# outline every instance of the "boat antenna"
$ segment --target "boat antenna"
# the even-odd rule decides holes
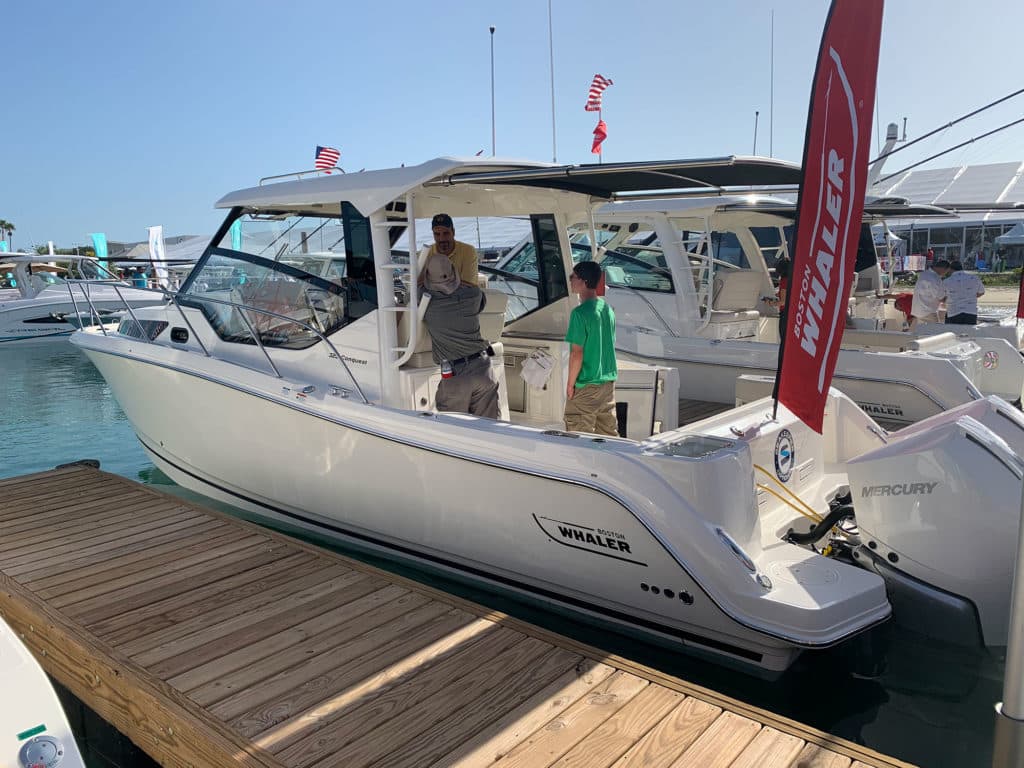
[[[491,101],[492,142],[492,158],[496,153],[495,107],[494,48],[494,35],[496,27],[492,25],[489,26],[490,38]]]
[[[1024,93],[1024,87],[1001,98],[989,103],[929,132],[914,140],[906,143],[899,147],[881,155],[870,162],[872,163],[894,154],[938,133],[947,129],[960,122],[976,115],[986,110],[1021,94]],[[904,125],[903,138],[906,139],[906,118],[904,118]]]
[[[769,157],[774,157],[773,152],[773,131],[774,83],[774,9],[770,9],[770,106],[769,129]]]
[[[759,111],[755,110],[754,132],[753,141],[753,148],[752,155],[757,156],[757,137],[758,123]]]
[[[1024,123],[1024,118],[1020,118],[990,131],[967,140],[913,164],[907,166],[900,170],[881,178],[875,183],[879,184],[916,167],[954,151],[974,142],[988,137],[1021,123]]]
[[[553,40],[552,7],[552,0],[548,0],[549,43],[550,83],[551,90],[552,120],[552,162],[557,163],[556,141],[555,118],[555,78],[554,73]]]

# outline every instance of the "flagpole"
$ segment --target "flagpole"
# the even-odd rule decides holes
[[[553,157],[552,162],[557,163],[556,141],[555,118],[555,85],[554,70],[553,47],[552,5],[552,0],[548,0],[549,41],[549,49],[551,100],[552,130],[552,153]]]
[[[489,26],[490,38],[490,56],[491,78],[491,100],[492,134],[492,158],[496,153],[495,107],[494,52],[494,40],[495,26]]]
[[[770,9],[770,109],[769,132],[769,157],[774,157],[773,152],[773,116],[774,94],[774,9]]]

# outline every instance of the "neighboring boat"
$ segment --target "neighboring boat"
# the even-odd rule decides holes
[[[217,203],[229,214],[180,292],[166,306],[137,309],[114,334],[86,328],[71,337],[101,371],[155,465],[181,485],[236,505],[267,519],[559,606],[574,614],[770,675],[786,669],[801,652],[841,644],[890,618],[886,583],[899,583],[923,616],[946,618],[955,607],[961,634],[991,644],[1004,643],[1009,584],[1000,583],[972,610],[1017,527],[999,500],[1020,492],[1022,467],[1008,440],[1024,445],[1024,420],[997,400],[973,402],[891,437],[843,395],[832,392],[823,439],[782,409],[774,421],[763,399],[705,422],[674,430],[674,371],[622,361],[617,391],[623,439],[562,431],[568,350],[563,338],[571,308],[568,227],[596,203],[627,190],[794,183],[800,169],[782,161],[748,158],[564,167],[480,159],[440,158],[421,165],[266,184],[228,194]],[[517,282],[538,296],[537,309],[504,324],[507,293],[490,288],[483,333],[491,340],[505,420],[433,412],[433,396],[440,374],[419,321],[425,305],[416,285],[421,253],[397,260],[392,245],[408,230],[408,243],[440,211],[456,216],[530,216],[537,278],[491,277]],[[975,580],[922,582],[922,568],[940,573],[951,548],[961,561],[979,560]],[[518,374],[525,360],[545,352],[553,366],[546,386],[529,388]],[[344,278],[312,273],[296,265],[307,255],[346,261]],[[803,544],[787,540],[804,516],[825,520]],[[871,529],[859,539],[851,516],[863,498]],[[900,546],[913,544],[914,568],[902,572]],[[871,491],[897,474],[907,491]],[[930,532],[909,543],[902,538],[909,522]],[[972,521],[985,528],[983,540],[960,534]]]
[[[2,257],[4,270],[0,276],[12,275],[4,281],[15,285],[0,291],[0,347],[66,339],[77,328],[88,325],[117,323],[126,306],[137,307],[163,303],[162,293],[135,289],[122,282],[94,258],[84,256],[18,253],[4,253]]]
[[[0,686],[5,693],[0,698],[0,766],[60,766],[64,768],[84,768],[85,764],[61,704],[45,672],[6,622],[0,618]]]
[[[574,227],[573,260],[596,258],[606,270],[607,299],[617,314],[617,349],[631,359],[679,369],[681,397],[685,408],[703,413],[732,407],[736,376],[774,374],[778,361],[777,311],[763,300],[776,294],[771,271],[777,258],[791,249],[794,203],[764,195],[747,194],[615,201],[603,205],[593,215],[593,240],[601,245],[592,255],[589,224]],[[982,395],[993,394],[1018,403],[1024,386],[1024,362],[1009,343],[997,338],[966,339],[951,333],[951,326],[933,327],[934,335],[883,330],[871,317],[881,312],[880,277],[869,224],[878,217],[896,215],[949,215],[934,206],[912,206],[896,201],[876,201],[866,206],[849,320],[832,384],[889,427],[905,426]],[[531,239],[521,242],[496,264],[496,270],[536,279]],[[537,305],[536,296],[510,288],[509,318],[527,312]]]

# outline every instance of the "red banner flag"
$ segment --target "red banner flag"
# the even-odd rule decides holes
[[[607,128],[605,123],[603,120],[599,120],[593,132],[594,136],[591,153],[597,154],[601,154],[601,146],[603,142],[607,137]]]
[[[1022,268],[1021,275],[1021,283],[1019,287],[1019,291],[1016,315],[1017,319],[1024,318],[1024,268]]]
[[[834,372],[845,324],[847,299],[851,287],[864,202],[882,18],[883,0],[833,0],[822,38],[809,109],[803,161],[803,175],[797,206],[795,253],[790,277],[786,328],[777,383],[777,399],[811,428],[821,434],[827,392]]]

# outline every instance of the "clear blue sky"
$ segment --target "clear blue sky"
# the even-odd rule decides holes
[[[53,239],[61,248],[88,242],[87,232],[104,231],[110,240],[144,240],[147,225],[163,224],[167,234],[210,234],[222,218],[212,205],[226,191],[255,184],[261,176],[311,168],[315,144],[339,146],[346,170],[418,163],[440,155],[491,152],[490,25],[494,26],[497,155],[551,161],[552,149],[547,0],[395,0],[391,2],[224,0],[117,3],[94,3],[7,3],[3,14],[4,76],[0,126],[0,217],[16,224],[15,248]],[[760,111],[757,154],[769,154],[770,92],[769,10],[774,7],[774,116],[771,147],[776,157],[800,161],[810,82],[828,2],[817,0],[594,0],[553,0],[557,157],[560,162],[591,163],[590,142],[596,116],[582,109],[592,75],[598,71],[616,82],[605,94],[605,162],[752,153],[755,109]],[[877,96],[881,125],[907,117],[911,139],[1024,85],[1020,35],[1024,25],[1024,3],[1007,0],[886,0]],[[1024,96],[889,159],[891,171],[1024,115]],[[1024,159],[1024,125],[933,162],[934,166]]]

